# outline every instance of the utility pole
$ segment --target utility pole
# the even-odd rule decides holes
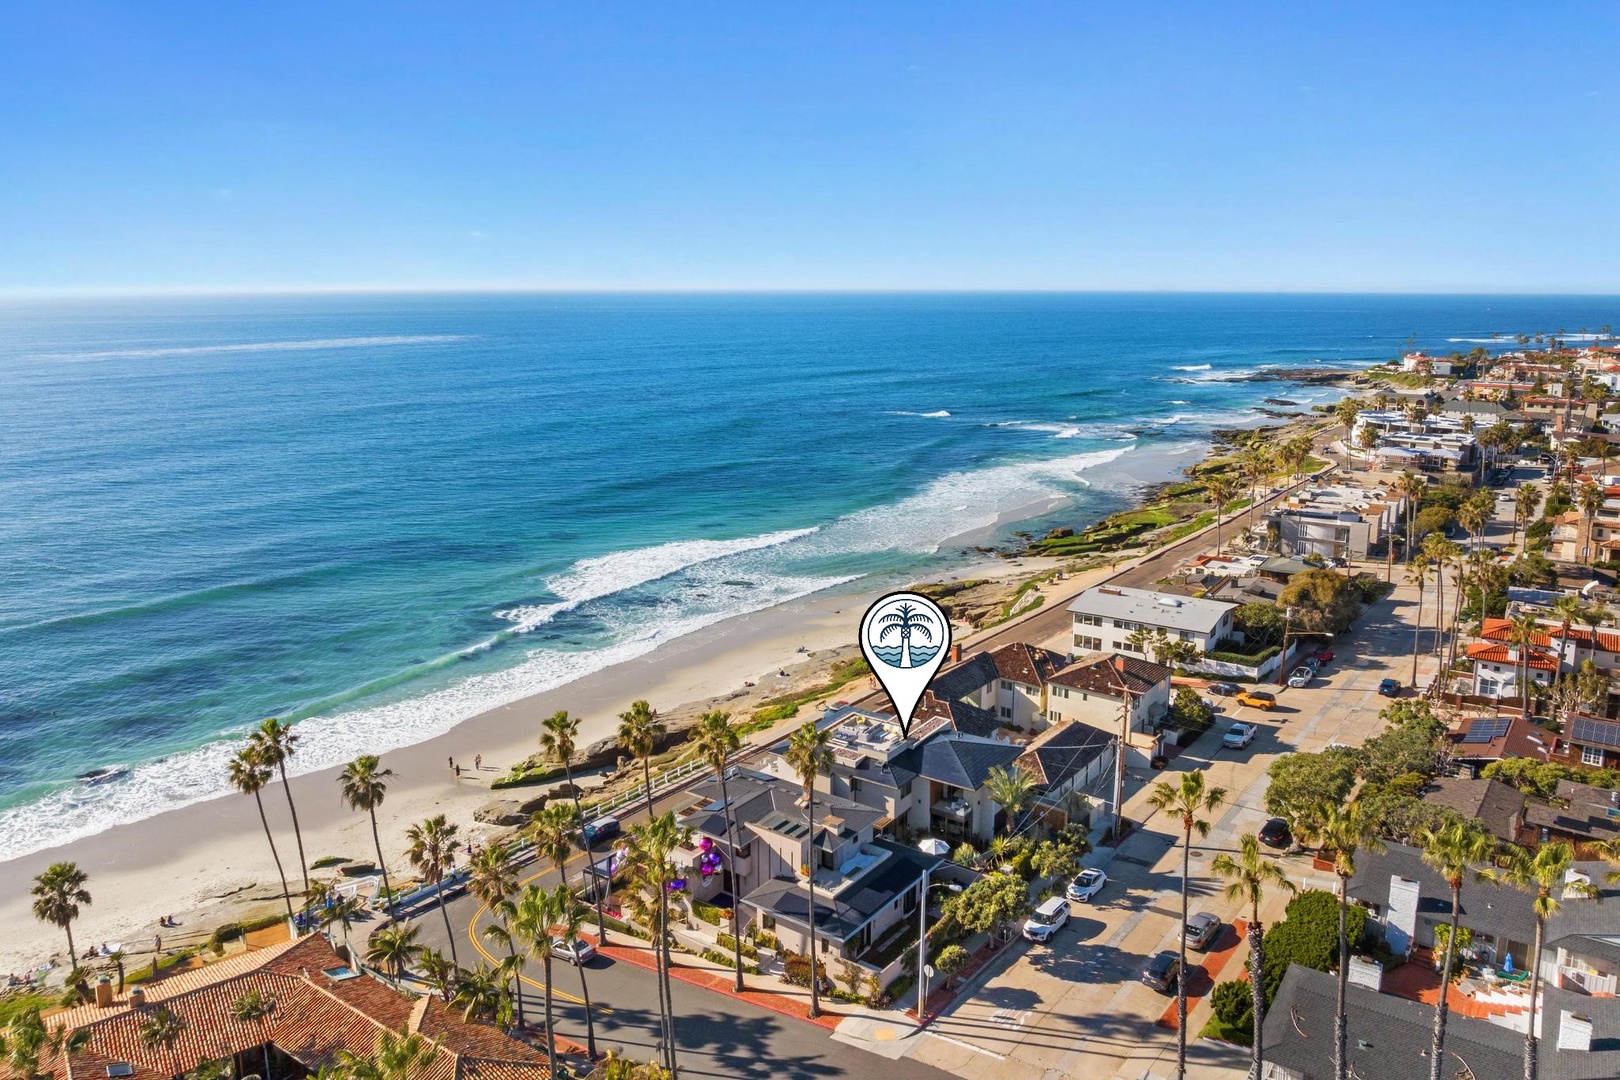
[[[1288,647],[1293,607],[1289,606],[1285,610],[1285,625],[1279,662],[1277,684],[1281,688],[1286,682]]]
[[[1123,701],[1119,736],[1117,741],[1114,786],[1114,810],[1115,820],[1113,826],[1114,843],[1117,848],[1121,840],[1122,828],[1124,823],[1123,810],[1124,786],[1130,711],[1130,693],[1121,680]]]

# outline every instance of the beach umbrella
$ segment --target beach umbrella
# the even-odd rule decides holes
[[[918,849],[927,854],[939,856],[949,855],[950,847],[948,843],[938,838],[928,837],[920,841],[917,845]]]

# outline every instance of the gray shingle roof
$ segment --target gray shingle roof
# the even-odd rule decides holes
[[[1010,766],[1023,753],[1023,747],[1014,744],[953,731],[946,731],[934,736],[921,746],[904,752],[894,760],[903,767],[925,778],[969,790],[975,790],[983,785],[992,768]]]
[[[1351,984],[1346,992],[1347,1053],[1354,1075],[1369,1079],[1427,1075],[1434,1007]],[[1319,1080],[1333,1076],[1337,985],[1336,976],[1291,964],[1263,1023],[1263,1044],[1267,1062]],[[1517,1080],[1522,1074],[1522,1037],[1508,1028],[1451,1013],[1447,1023],[1446,1051],[1462,1059],[1477,1080]]]
[[[1560,780],[1556,793],[1559,800],[1569,804],[1563,808],[1537,801],[1531,801],[1526,813],[1526,822],[1534,827],[1547,828],[1552,833],[1573,838],[1594,841],[1614,839],[1620,832],[1620,801],[1616,801],[1616,792],[1569,780]]]
[[[1112,739],[1097,729],[1076,721],[1070,721],[1052,727],[1028,747],[1018,759],[1018,764],[1045,786],[1058,787],[1086,768],[1111,745]]]
[[[1526,800],[1523,794],[1511,786],[1494,779],[1459,777],[1441,777],[1425,788],[1422,794],[1423,801],[1451,808],[1466,818],[1476,820],[1495,837],[1509,841],[1517,841],[1517,822],[1522,821]]]
[[[815,920],[817,932],[843,940],[850,936],[897,897],[916,886],[925,868],[937,865],[944,859],[887,840],[877,839],[872,844],[890,855],[832,897],[819,888],[816,895]],[[744,898],[746,903],[802,926],[807,925],[810,909],[810,893],[804,883],[788,876],[769,880]]]
[[[749,772],[739,772],[727,782],[737,827],[745,839],[748,826],[772,829],[784,820],[801,826],[805,820],[806,809],[797,804],[802,792],[799,785]],[[723,791],[718,779],[694,786],[692,791],[706,802],[682,817],[681,823],[716,840],[726,840],[726,824],[721,801]],[[883,812],[853,801],[817,791],[814,810],[819,825],[829,815],[843,819],[847,831],[859,832],[873,825],[884,816]]]
[[[1114,586],[1094,586],[1081,593],[1068,607],[1069,611],[1144,624],[1148,626],[1211,633],[1222,617],[1237,605],[1223,602]]]

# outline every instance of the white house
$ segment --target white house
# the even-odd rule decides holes
[[[1132,632],[1140,628],[1162,631],[1170,638],[1190,643],[1203,652],[1214,651],[1218,642],[1234,633],[1234,613],[1239,605],[1224,602],[1101,584],[1085,590],[1067,607],[1073,616],[1073,640],[1076,650],[1122,652],[1142,657],[1143,651],[1131,647],[1128,640]]]
[[[1081,661],[1051,676],[1048,699],[1048,718],[1054,725],[1073,721],[1115,738],[1128,711],[1127,742],[1133,765],[1144,766],[1159,752],[1158,726],[1169,712],[1172,670],[1155,663],[1125,655],[1103,655]]]

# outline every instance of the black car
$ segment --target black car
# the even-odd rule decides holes
[[[1287,847],[1291,842],[1291,831],[1286,821],[1281,818],[1272,818],[1265,822],[1258,832],[1258,839],[1269,846],[1277,848]]]
[[[1176,952],[1166,950],[1157,954],[1149,960],[1142,973],[1142,981],[1162,993],[1168,993],[1175,989],[1180,977],[1180,961]]]
[[[1208,692],[1218,696],[1229,696],[1237,694],[1241,688],[1237,685],[1229,682],[1212,682],[1206,688]]]
[[[1398,680],[1391,678],[1386,678],[1380,681],[1378,689],[1378,693],[1383,696],[1392,698],[1399,697],[1402,689],[1402,685]]]

